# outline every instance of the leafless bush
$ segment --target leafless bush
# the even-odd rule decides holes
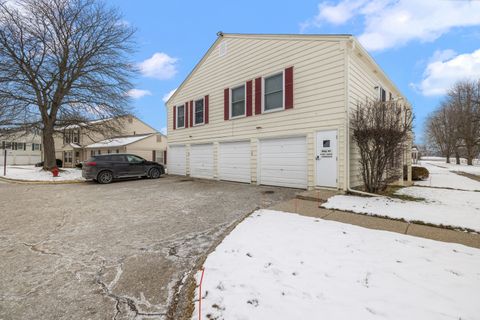
[[[402,175],[401,161],[404,150],[403,146],[407,141],[411,135],[413,119],[413,115],[410,108],[403,104],[396,101],[390,101],[384,102],[367,100],[366,102],[357,104],[356,110],[352,115],[350,122],[352,133],[352,138],[358,147],[360,154],[361,173],[365,188],[369,192],[373,193],[384,190],[388,184],[399,179]]]

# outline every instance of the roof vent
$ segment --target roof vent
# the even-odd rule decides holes
[[[227,44],[226,40],[223,40],[220,44],[218,48],[218,53],[220,57],[222,57],[226,55],[227,53]]]

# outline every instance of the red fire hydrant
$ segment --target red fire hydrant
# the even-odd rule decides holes
[[[58,167],[55,167],[51,169],[51,171],[53,175],[53,177],[58,177],[59,173],[59,171]]]

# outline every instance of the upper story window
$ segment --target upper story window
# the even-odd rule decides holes
[[[183,105],[179,105],[181,106],[177,106],[177,128],[184,128],[185,126],[185,106]]]
[[[284,109],[284,103],[283,86],[284,88],[283,79],[283,72],[278,74],[277,74],[264,78],[264,111],[267,111],[279,109]]]
[[[64,132],[64,143],[68,144],[69,143],[79,143],[80,141],[80,132],[77,130],[68,130]]]
[[[230,118],[233,118],[245,116],[246,112],[245,111],[245,102],[246,98],[245,91],[245,85],[242,85],[231,89],[231,103]]]
[[[204,99],[202,98],[203,99],[195,100],[194,105],[194,125],[204,124]]]
[[[385,102],[386,100],[386,92],[384,88],[380,87],[379,90],[379,98],[381,102]]]

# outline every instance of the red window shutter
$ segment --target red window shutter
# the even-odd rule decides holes
[[[190,127],[194,126],[193,125],[193,119],[194,115],[193,110],[193,101],[190,101],[190,118],[189,116],[190,123]]]
[[[164,150],[164,155],[163,160],[164,158],[164,164],[167,164],[167,150]]]
[[[174,106],[173,109],[173,130],[177,129],[176,128],[176,106]]]
[[[293,108],[293,67],[290,67],[285,69],[285,109],[288,109]]]
[[[187,128],[189,127],[189,102],[187,102],[189,101],[185,102],[184,106],[185,118],[184,123],[184,127]]]
[[[251,80],[246,82],[246,116],[252,116],[252,81]]]
[[[262,110],[262,78],[256,78],[255,81],[255,114],[261,114]]]
[[[225,88],[227,89],[224,89],[224,120],[228,120],[229,118],[229,88]]]
[[[205,124],[208,124],[209,122],[209,97],[207,94],[204,98],[204,114]]]

